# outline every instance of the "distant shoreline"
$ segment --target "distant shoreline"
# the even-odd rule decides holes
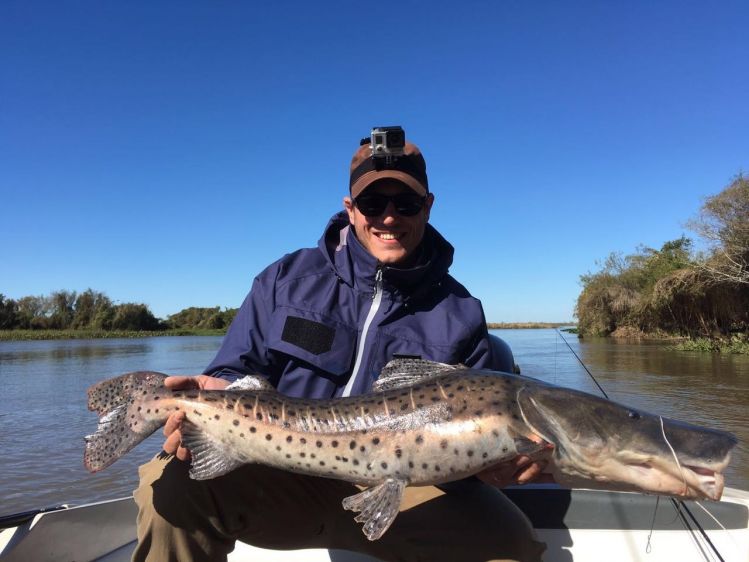
[[[127,339],[138,338],[168,336],[223,336],[227,330],[221,329],[172,329],[170,330],[148,331],[89,330],[0,330],[0,341],[58,340],[67,339],[110,339],[123,338]]]
[[[0,330],[0,341],[29,341],[79,339],[111,339],[122,338],[126,339],[152,337],[171,336],[222,336],[226,333],[226,329],[170,329],[172,330],[140,331],[96,330]],[[541,329],[556,328],[573,325],[570,323],[520,322],[515,323],[487,323],[487,329]]]
[[[541,322],[502,322],[498,323],[487,323],[488,329],[543,329],[575,326],[574,322],[557,323]]]

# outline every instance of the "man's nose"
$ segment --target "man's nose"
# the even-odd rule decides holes
[[[394,205],[392,201],[388,201],[388,203],[381,216],[382,218],[382,222],[388,224],[394,223],[399,215],[396,210]]]

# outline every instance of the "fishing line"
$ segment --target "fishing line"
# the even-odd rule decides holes
[[[658,416],[660,421],[660,425],[663,438],[665,442],[668,446],[671,452],[682,477],[683,482],[684,486],[684,493],[688,492],[687,491],[688,487],[685,475],[683,469],[674,449],[667,438],[665,432],[665,430],[662,416]]]
[[[725,562],[717,549],[707,535],[704,529],[691,512],[686,504],[681,499],[670,498],[671,501],[684,526],[689,532],[705,559],[709,560],[707,554],[699,543],[693,529],[685,517],[684,512],[688,514],[700,533],[720,562]],[[569,349],[593,381],[605,398],[609,399],[607,394],[595,377],[569,343],[558,328],[556,330],[559,336]],[[675,457],[675,452],[666,438],[663,432],[664,438]],[[681,466],[677,460],[677,464],[681,471]],[[661,416],[661,426],[663,429],[663,422]],[[684,477],[682,472],[682,479]]]
[[[651,542],[651,538],[654,530],[655,521],[659,504],[660,496],[656,496],[656,503],[651,524],[650,531],[647,538],[646,551],[647,554],[650,554],[652,550]]]

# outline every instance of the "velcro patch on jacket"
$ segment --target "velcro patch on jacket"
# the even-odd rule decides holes
[[[320,323],[300,317],[288,316],[285,322],[281,339],[286,342],[297,346],[315,355],[319,355],[331,350],[334,339],[335,329]]]

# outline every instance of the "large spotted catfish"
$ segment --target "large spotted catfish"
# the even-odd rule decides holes
[[[723,474],[736,440],[732,434],[673,421],[630,408],[587,394],[525,377],[413,359],[397,359],[388,364],[368,395],[321,400],[291,398],[278,393],[260,376],[251,376],[223,391],[173,391],[163,387],[164,374],[149,372],[131,373],[95,384],[88,390],[89,407],[101,416],[96,433],[86,438],[84,465],[92,472],[104,469],[164,424],[170,413],[184,410],[183,442],[192,452],[191,478],[208,479],[227,473],[243,463],[261,463],[289,471],[344,480],[368,487],[365,491],[344,499],[343,508],[360,513],[355,520],[364,523],[363,531],[371,541],[380,538],[397,516],[401,495],[406,486],[430,485],[460,479],[522,454],[550,460],[548,469],[559,484],[576,487],[634,490],[681,497],[719,499],[724,486]]]

